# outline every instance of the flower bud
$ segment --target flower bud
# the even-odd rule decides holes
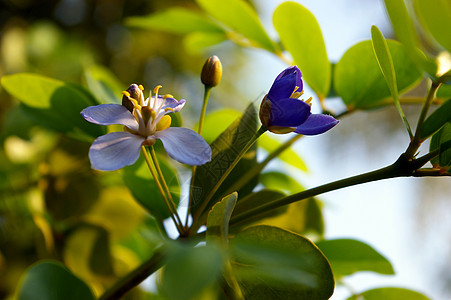
[[[203,84],[207,87],[214,87],[218,85],[220,83],[222,75],[222,65],[218,57],[216,56],[210,56],[206,61],[202,69],[201,76],[201,80]]]
[[[143,98],[141,90],[137,84],[133,84],[128,87],[126,91],[129,95],[124,94],[122,98],[122,105],[124,106],[131,112],[133,111],[134,105],[130,100],[129,98],[135,99],[139,104],[142,99]]]

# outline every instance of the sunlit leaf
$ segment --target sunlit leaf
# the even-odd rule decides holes
[[[411,138],[414,138],[408,121],[400,105],[395,71],[393,62],[387,42],[380,31],[374,24],[371,28],[372,43],[375,56],[394,101],[395,105],[406,128]]]
[[[227,242],[229,226],[229,221],[236,203],[238,194],[235,192],[225,197],[219,202],[215,204],[211,210],[208,215],[207,222],[207,231],[206,236],[207,240],[214,240],[219,239],[225,243]]]
[[[430,151],[435,151],[433,150],[439,149],[439,155],[431,160],[432,165],[438,164],[441,167],[451,166],[451,123],[448,122],[437,132],[433,135],[431,140],[430,147]]]
[[[371,41],[363,41],[351,47],[346,52],[337,64],[335,68],[334,77],[334,84],[336,92],[349,107],[362,108],[374,106],[381,100],[390,96],[390,91],[386,83],[383,79],[383,75],[379,67],[373,52]],[[397,75],[397,87],[400,92],[407,89],[417,83],[421,77],[421,73],[416,67],[406,54],[404,46],[395,41],[386,40],[394,63],[394,69]]]
[[[26,73],[19,73],[1,77],[1,83],[5,90],[23,103],[25,111],[40,125],[56,131],[65,133],[70,136],[82,140],[90,141],[94,138],[105,133],[106,129],[104,127],[89,123],[79,113],[88,106],[97,104],[88,97],[72,84],[68,84],[62,81],[34,74]]]
[[[299,155],[292,147],[288,147],[290,148],[285,149],[282,153],[277,156],[277,158],[290,165],[302,171],[307,171],[307,167],[305,163]],[[259,145],[269,153],[273,152],[284,143],[274,137],[270,134],[264,134],[259,139]]]
[[[272,299],[329,299],[334,289],[333,275],[327,260],[314,244],[307,239],[297,234],[273,226],[253,226],[239,233],[231,241],[232,257],[234,270],[245,295],[246,299],[257,299],[261,300]]]
[[[222,269],[222,253],[216,248],[208,245],[199,247],[181,247],[169,255],[168,259],[161,278],[161,290],[168,300],[188,300],[193,299],[205,289],[214,284],[219,277]]]
[[[160,30],[180,34],[187,34],[198,31],[214,33],[220,33],[225,31],[223,29],[204,15],[193,10],[180,7],[173,7],[163,11],[146,16],[140,17],[130,17],[125,20],[125,24],[128,26],[149,29]]]
[[[448,51],[451,52],[451,2],[448,0],[415,0],[416,12],[420,20],[424,26],[428,31],[435,39],[439,43]]]
[[[422,294],[418,292],[403,288],[389,287],[379,288],[369,290],[350,297],[346,300],[362,300],[360,299],[369,300],[382,300],[380,299],[389,300],[398,300],[402,299],[417,300],[429,300],[431,299]]]
[[[436,65],[418,49],[419,44],[419,39],[416,33],[413,22],[408,13],[404,0],[384,0],[387,11],[395,33],[397,37],[406,47],[406,54],[424,71],[433,77],[436,75]],[[395,62],[396,60],[393,54],[394,60]]]
[[[420,138],[425,139],[437,131],[448,122],[451,122],[451,101],[446,101],[429,116],[424,123],[422,133]]]
[[[86,82],[90,91],[96,98],[100,103],[113,103],[120,104],[122,97],[121,92],[127,88],[127,86],[124,86],[116,77],[112,72],[105,68],[97,65],[95,65],[86,69],[84,74]]]
[[[331,65],[328,59],[325,45],[320,27],[315,17],[310,11],[300,4],[293,2],[284,2],[276,8],[273,17],[274,26],[279,34],[281,41],[285,48],[292,56],[295,62],[300,68],[307,83],[320,97],[325,97],[328,95],[331,83]]]
[[[127,166],[123,170],[122,176],[125,184],[130,190],[135,199],[153,216],[158,219],[164,219],[169,217],[169,212],[154,180],[142,155],[141,155],[138,161],[131,166]],[[159,158],[159,163],[170,191],[173,199],[177,206],[180,199],[180,186],[176,171],[171,167],[161,158]]]
[[[201,8],[202,8],[214,18],[239,34],[250,40],[251,44],[257,47],[260,47],[272,52],[277,51],[276,47],[264,29],[257,14],[251,6],[246,2],[242,0],[230,0],[226,1],[218,0],[195,0]]]
[[[270,189],[275,189],[284,190],[289,193],[296,193],[302,190],[303,188],[298,182],[290,176],[285,173],[273,171],[274,172],[266,172],[260,175],[260,179],[261,183],[266,187]]]
[[[49,300],[58,300],[63,299],[72,300],[87,299],[85,300],[95,299],[89,288],[85,283],[75,276],[65,267],[61,263],[54,261],[43,261],[35,264],[29,268],[22,278],[18,291],[18,300],[40,300],[44,299]]]
[[[184,45],[188,52],[195,54],[199,54],[206,50],[206,48],[222,43],[228,39],[225,33],[221,33],[199,32],[194,32],[185,36],[184,41]]]
[[[316,244],[328,259],[331,265],[335,277],[338,278],[342,276],[350,275],[356,272],[365,271],[370,271],[382,274],[394,274],[393,268],[390,262],[383,256],[370,246],[360,241],[349,239],[336,239],[334,240],[325,240],[317,242]]]

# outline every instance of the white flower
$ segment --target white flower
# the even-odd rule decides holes
[[[108,125],[119,124],[124,125],[124,132],[114,132],[98,137],[90,147],[89,154],[92,168],[105,171],[117,170],[125,166],[134,164],[139,157],[142,145],[153,145],[157,139],[161,140],[165,149],[170,157],[182,163],[192,165],[201,165],[211,160],[211,148],[200,135],[190,129],[178,127],[171,127],[171,117],[166,114],[180,111],[186,103],[184,99],[178,101],[170,95],[158,96],[159,85],[154,90],[154,95],[144,99],[142,86],[132,84],[124,93],[122,104],[104,104],[85,108],[80,114],[89,122],[100,125]]]

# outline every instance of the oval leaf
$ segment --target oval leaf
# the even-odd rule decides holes
[[[421,22],[428,31],[434,38],[437,42],[443,46],[448,52],[451,52],[451,2],[448,0],[415,0],[416,12]]]
[[[437,131],[444,126],[447,122],[451,122],[451,101],[448,100],[432,113],[426,120],[423,125],[423,128],[421,136],[422,139],[426,139]]]
[[[1,77],[1,83],[6,91],[24,104],[26,112],[40,125],[56,131],[65,133],[72,137],[82,140],[90,141],[94,138],[105,133],[106,131],[105,127],[92,124],[83,119],[80,112],[88,106],[97,104],[88,96],[73,85],[57,80],[35,74],[25,73],[19,73]]]
[[[199,6],[201,7],[214,18],[236,32],[249,39],[252,45],[263,48],[272,52],[276,52],[277,48],[265,31],[254,9],[246,2],[242,0],[230,0],[226,1],[220,0],[196,0]]]
[[[393,267],[389,261],[370,246],[360,241],[349,239],[336,239],[334,240],[325,240],[317,242],[316,244],[328,259],[331,265],[335,277],[347,276],[360,271],[370,271],[382,274],[394,274]]]
[[[444,125],[441,130],[434,134],[431,140],[430,147],[430,151],[435,151],[433,150],[439,149],[439,155],[431,160],[432,165],[438,165],[441,167],[447,167],[451,166],[451,123],[449,122]]]
[[[348,298],[347,300],[358,300],[362,299],[369,300],[398,300],[402,299],[417,300],[429,300],[429,298],[418,292],[402,288],[387,287],[385,288],[378,288],[369,290]]]
[[[313,243],[304,237],[276,227],[266,226],[255,226],[242,231],[231,240],[230,244],[232,251],[232,263],[233,269],[242,288],[246,299],[257,299],[261,300],[270,299],[329,299],[334,289],[334,279],[328,261]]]
[[[307,83],[320,97],[325,98],[329,92],[331,81],[331,65],[328,59],[326,49],[321,30],[317,21],[313,14],[303,6],[294,2],[284,2],[276,8],[273,17],[273,24],[279,35],[282,43],[287,51],[291,54],[295,62],[300,68]]]
[[[206,235],[207,241],[218,238],[223,242],[226,243],[228,239],[229,222],[234,208],[238,197],[238,194],[235,192],[223,198],[221,201],[214,205],[212,209],[208,215],[207,222],[207,230]]]
[[[371,41],[367,40],[359,43],[347,50],[335,67],[334,78],[334,84],[336,93],[340,96],[347,105],[356,108],[362,108],[374,106],[381,100],[390,96],[390,91],[386,83],[383,79],[383,75],[379,67],[373,52]],[[392,56],[395,71],[397,75],[397,87],[399,92],[407,89],[416,83],[421,77],[421,73],[416,67],[406,54],[404,46],[395,41],[387,40],[388,47]]]
[[[58,300],[63,299],[72,300],[87,299],[85,300],[95,299],[89,288],[85,283],[75,276],[65,267],[61,263],[53,261],[45,261],[43,262],[39,262],[28,269],[22,278],[18,294],[18,300],[39,300],[43,299],[50,300]]]

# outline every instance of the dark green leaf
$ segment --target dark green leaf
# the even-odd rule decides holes
[[[415,2],[416,12],[421,22],[428,31],[435,39],[438,43],[442,45],[448,52],[451,52],[451,2],[448,0],[416,0]]]
[[[429,298],[415,291],[410,290],[402,288],[388,287],[384,288],[379,288],[373,289],[366,291],[354,296],[349,297],[347,300],[363,300],[361,299],[368,300],[399,300],[403,299],[414,300],[429,300]]]
[[[61,263],[53,261],[43,261],[35,264],[28,269],[22,278],[18,291],[18,300],[40,300],[44,299],[49,300],[59,300],[63,299],[72,300],[77,300],[82,299],[86,300],[95,299],[89,288],[85,283],[75,276],[65,267]]]
[[[24,106],[26,112],[40,125],[56,131],[64,133],[71,137],[86,141],[90,141],[94,138],[105,133],[106,131],[105,127],[92,124],[83,119],[80,113],[83,109],[91,105],[95,105],[91,98],[87,96],[72,84],[67,84],[61,81],[34,74],[24,73],[19,73],[1,77],[1,83],[6,91],[19,100]]]
[[[438,164],[441,167],[446,167],[451,166],[451,122],[447,122],[439,131],[434,134],[431,140],[430,147],[430,151],[435,151],[433,150],[439,149],[439,156],[431,160],[431,163],[434,165]]]
[[[238,194],[235,192],[225,197],[219,202],[215,204],[211,210],[208,215],[207,222],[207,231],[206,235],[207,241],[214,239],[218,239],[225,243],[228,241],[229,222],[237,200]]]
[[[196,0],[199,6],[201,7],[214,18],[239,34],[250,40],[252,46],[260,47],[272,52],[276,52],[277,48],[265,31],[260,21],[258,16],[252,7],[246,2],[242,0],[230,0],[226,1],[218,0]]]
[[[225,32],[223,29],[204,15],[198,12],[188,9],[180,7],[174,7],[166,10],[142,17],[130,17],[125,20],[125,24],[128,26],[149,29],[160,30],[178,34],[187,34],[198,31],[204,32],[217,33]]]
[[[451,122],[451,101],[447,101],[444,103],[428,117],[424,123],[422,132],[421,133],[421,138],[426,139],[437,131],[448,122]]]
[[[134,197],[151,215],[160,220],[169,217],[169,212],[153,178],[143,157],[143,154],[140,158],[133,166],[124,167],[122,175],[124,182],[131,192]],[[177,206],[180,199],[180,187],[176,171],[171,167],[161,158],[159,158],[159,163],[170,191],[173,199]]]
[[[188,300],[193,299],[206,288],[212,285],[219,278],[222,267],[222,257],[221,252],[216,248],[208,245],[200,247],[181,247],[170,255],[162,275],[161,282],[161,289],[165,296],[170,300]]]
[[[418,49],[419,41],[414,25],[408,13],[404,0],[384,0],[387,11],[395,33],[397,37],[406,47],[406,53],[421,69],[433,77],[436,75],[436,65],[432,60],[428,58]]]
[[[94,228],[97,230],[97,235],[94,241],[89,259],[89,265],[92,272],[99,275],[105,276],[109,276],[114,275],[113,262],[114,260],[111,252],[110,241],[110,236],[108,231],[102,227],[98,226]]]
[[[371,41],[363,41],[348,49],[336,66],[334,76],[334,85],[337,93],[349,107],[364,108],[373,106],[385,98],[390,97],[390,91],[385,81],[373,52]],[[388,47],[392,57],[395,71],[397,75],[397,85],[398,91],[406,90],[418,82],[421,77],[421,73],[416,67],[406,54],[404,46],[395,41],[387,40]]]
[[[248,107],[242,117],[233,123],[211,143],[212,155],[212,161],[199,167],[196,170],[192,197],[193,213],[195,213],[198,208],[214,187],[218,181],[229,167],[246,144],[250,141],[257,131],[257,114],[255,109],[251,103]],[[249,151],[241,160],[211,199],[206,208],[208,210],[220,199],[224,196],[225,191],[235,182],[239,180],[246,170],[248,170],[256,164],[256,145],[254,145]],[[244,188],[238,192],[240,196],[243,196],[251,190],[256,183],[254,179],[249,186]]]
[[[276,8],[273,17],[274,26],[279,34],[281,41],[284,46],[291,54],[295,62],[300,68],[307,83],[319,96],[324,98],[328,95],[331,83],[331,65],[328,59],[325,45],[319,24],[314,16],[310,11],[300,4],[293,2],[284,2]]]
[[[350,275],[356,272],[363,271],[370,271],[382,274],[394,274],[393,268],[389,261],[370,246],[360,241],[349,239],[337,239],[333,240],[325,240],[317,242],[316,244],[330,262],[335,278]]]
[[[329,299],[334,289],[334,279],[328,261],[313,243],[301,236],[276,227],[268,226],[255,226],[242,231],[231,240],[230,245],[232,252],[232,265],[245,295],[246,299],[257,299],[261,300],[272,299]]]

